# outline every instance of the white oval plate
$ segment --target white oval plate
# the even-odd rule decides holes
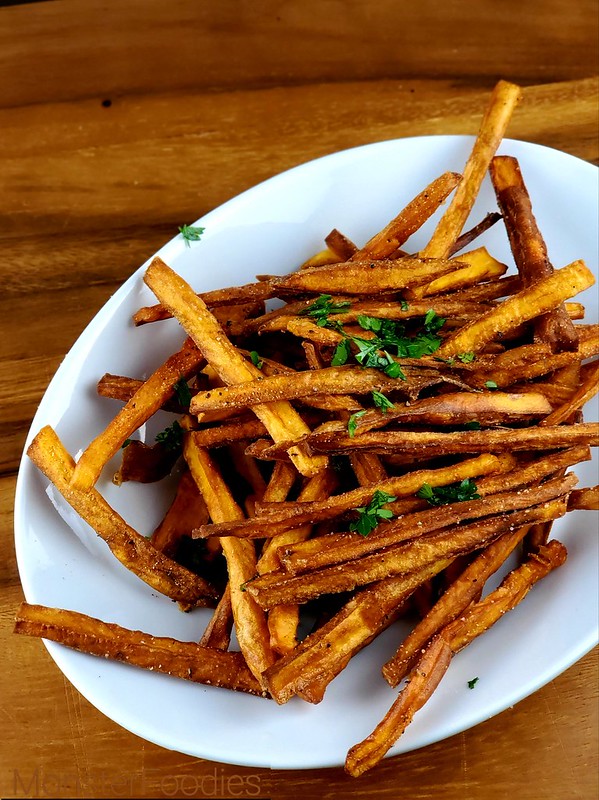
[[[397,695],[381,678],[380,667],[394,650],[403,632],[398,624],[358,655],[331,685],[322,704],[312,706],[298,700],[281,707],[266,700],[191,683],[71,651],[53,643],[46,645],[59,667],[80,692],[104,714],[136,734],[161,746],[202,758],[256,767],[311,768],[341,765],[350,746],[369,734]],[[198,221],[206,230],[201,242],[187,248],[179,235],[158,253],[200,291],[252,281],[257,273],[286,273],[323,246],[323,237],[335,226],[359,243],[364,242],[430,181],[446,170],[462,171],[473,141],[471,137],[439,136],[388,141],[342,152],[296,167],[242,194]],[[569,561],[535,588],[521,606],[457,657],[436,693],[389,754],[411,751],[466,729],[502,711],[554,678],[587,652],[597,641],[598,564],[596,520],[589,512],[575,512],[555,525],[554,532],[569,547]],[[171,600],[158,596],[114,560],[105,546],[71,515],[65,523],[50,505],[44,479],[24,456],[17,484],[15,526],[19,569],[27,601],[77,610],[127,627],[186,640],[197,640],[211,612],[202,609],[184,615]],[[142,281],[143,266],[119,289],[81,335],[52,380],[33,422],[30,437],[45,424],[54,425],[70,452],[76,455],[108,422],[117,409],[115,402],[97,397],[94,385],[104,372],[144,377],[180,345],[182,334],[174,320],[135,329],[129,320],[136,309],[155,300]],[[548,148],[506,140],[500,151],[518,157],[555,267],[583,257],[594,269],[597,250],[597,170],[587,163]],[[110,484],[111,465],[104,472],[98,488],[135,528],[148,535],[161,517],[173,489],[168,480],[153,486]],[[497,224],[482,240],[497,258],[513,264],[503,227]],[[497,206],[487,180],[471,217],[472,223]],[[597,483],[596,466],[580,466],[581,486]],[[596,290],[585,295],[589,320],[597,320]],[[409,242],[416,251],[431,232],[430,223]],[[466,683],[475,676],[480,679],[472,691]]]

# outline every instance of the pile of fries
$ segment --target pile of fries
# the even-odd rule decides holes
[[[581,408],[599,388],[599,325],[584,323],[584,308],[572,298],[595,282],[582,260],[553,269],[516,159],[495,154],[521,93],[517,86],[501,81],[495,89],[463,175],[447,172],[428,186],[371,240],[359,247],[335,229],[326,237],[324,249],[287,277],[260,276],[253,284],[199,294],[157,257],[144,275],[159,303],[135,314],[136,325],[153,323],[160,337],[160,320],[175,316],[188,338],[146,381],[106,374],[97,385],[101,396],[125,403],[106,429],[87,446],[76,464],[50,426],[42,429],[29,445],[29,457],[128,569],[186,611],[202,605],[214,611],[198,643],[153,637],[71,611],[22,604],[15,631],[190,680],[269,697],[282,705],[294,696],[315,704],[352,657],[401,616],[413,622],[413,628],[381,670],[392,688],[407,678],[390,710],[373,732],[348,752],[345,770],[356,777],[381,760],[436,688],[455,654],[521,602],[533,585],[566,560],[566,548],[551,537],[551,523],[572,509],[598,509],[599,487],[579,487],[570,467],[590,458],[590,447],[599,444],[599,424],[583,422]],[[181,476],[172,505],[150,538],[138,533],[113,510],[95,487],[103,469],[120,450],[123,459],[114,481],[157,481],[174,470]],[[505,225],[518,272],[514,276],[475,240],[498,221]],[[469,232],[462,232],[485,174],[490,173],[501,213],[491,213]],[[178,416],[154,445],[131,438],[161,408]],[[404,249],[410,236],[451,197],[427,246],[416,254]],[[486,581],[516,554],[519,561],[495,590],[484,592]],[[269,312],[264,303],[275,297],[285,302]],[[229,649],[233,627],[240,650]]]

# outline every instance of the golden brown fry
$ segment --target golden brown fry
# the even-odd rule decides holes
[[[597,361],[587,373],[583,382],[567,403],[556,409],[545,418],[539,422],[539,426],[549,426],[558,425],[568,420],[571,415],[599,392],[599,361]]]
[[[497,156],[491,161],[490,174],[505,223],[514,259],[524,286],[529,286],[540,279],[552,274],[554,270],[549,260],[545,243],[534,216],[531,201],[522,177],[518,162],[515,158],[506,156]],[[555,352],[566,350],[577,350],[577,334],[562,303],[535,322],[535,339],[549,343]]]
[[[266,300],[275,296],[273,287],[268,283],[258,282],[240,286],[206,292],[198,295],[209,308],[213,308],[230,305],[236,303],[243,304]],[[134,325],[140,325],[171,318],[173,314],[163,304],[140,308],[133,317]]]
[[[154,547],[172,558],[176,555],[177,546],[182,536],[189,535],[193,528],[197,526],[199,520],[208,521],[208,512],[204,501],[189,471],[185,471],[180,478],[175,497],[165,516],[153,533],[150,540]]]
[[[556,308],[560,303],[594,284],[595,278],[583,261],[576,261],[539,280],[504,301],[501,305],[497,306],[446,339],[437,352],[437,356],[445,358],[464,352],[479,352],[489,341],[506,333],[521,324]]]
[[[196,295],[188,284],[159,259],[155,258],[146,272],[145,280],[162,302],[173,312],[195,342],[209,363],[227,384],[250,382],[262,377],[260,370],[248,363],[228,339],[201,299]],[[275,404],[254,406],[253,411],[265,425],[275,441],[292,438],[296,440],[310,431],[293,408],[288,403],[280,402]],[[293,447],[288,454],[301,473],[309,475],[315,474],[326,466],[326,459],[308,456],[298,447]]]
[[[513,527],[559,518],[567,511],[565,501],[553,500],[543,505],[488,518],[470,525],[462,525],[457,528],[432,534],[397,545],[359,559],[292,576],[282,571],[261,576],[246,584],[246,591],[253,596],[262,608],[271,608],[277,604],[302,603],[321,595],[351,590],[389,577],[418,571],[441,559],[449,560],[484,546]]]
[[[570,495],[568,501],[568,510],[599,510],[599,485],[592,487],[586,487],[578,490],[574,490]]]
[[[302,692],[316,681],[330,682],[346,665],[350,658],[354,655],[397,618],[403,604],[421,583],[439,572],[448,565],[448,561],[440,561],[422,572],[391,578],[359,591],[326,623],[299,643],[293,651],[277,661],[265,674],[267,686],[277,703],[285,703],[296,693]]]
[[[93,440],[82,454],[76,466],[72,484],[78,489],[83,490],[91,488],[97,481],[104,466],[117,453],[123,442],[156,412],[169,399],[175,394],[175,384],[182,378],[187,379],[198,369],[205,359],[193,342],[187,339],[180,351],[174,354],[151,375],[113,419],[104,431]]]
[[[357,776],[376,765],[402,733],[412,719],[415,712],[429,699],[448,667],[451,656],[489,628],[522,600],[535,583],[564,562],[567,554],[565,548],[558,541],[552,541],[518,569],[509,574],[498,589],[482,601],[472,605],[461,618],[443,628],[441,632],[428,646],[410,676],[410,680],[402,691],[386,716],[369,737],[350,749],[346,761],[345,770],[353,776]]]
[[[400,448],[404,453],[411,452],[420,456],[458,453],[507,452],[522,450],[544,450],[582,445],[599,446],[599,423],[581,423],[576,425],[511,429],[492,429],[445,433],[422,431],[370,431],[354,437],[315,432],[307,438],[311,449],[315,452],[332,454],[355,450],[382,453]]]
[[[480,283],[481,281],[499,278],[507,272],[507,266],[493,258],[484,247],[459,255],[459,261],[466,265],[432,281],[420,290],[419,295],[427,297],[461,289]]]
[[[367,285],[369,295],[376,295],[426,283],[461,266],[460,262],[434,258],[428,259],[412,257],[404,257],[395,260],[361,261],[352,261],[326,266],[302,270],[277,279],[271,279],[278,295],[309,293],[320,293],[359,295]]]
[[[337,229],[333,229],[325,238],[325,242],[327,246],[333,253],[336,257],[336,261],[346,261],[351,259],[358,249],[356,245]]]
[[[438,636],[430,644],[422,654],[417,666],[413,669],[409,681],[383,719],[366,739],[350,748],[346,756],[345,771],[353,777],[357,777],[373,767],[381,760],[392,745],[403,733],[412,720],[415,714],[430,698],[448,669],[452,656],[451,648],[442,637]]]
[[[521,98],[521,88],[505,81],[499,81],[492,94],[471,153],[465,167],[462,180],[428,244],[421,253],[424,257],[433,257],[446,258],[458,237],[468,217],[490,163],[504,135],[515,107]]]
[[[97,388],[98,395],[112,399],[128,402],[141,387],[145,381],[123,376],[118,376],[107,373],[98,381]],[[189,409],[181,405],[174,397],[162,404],[162,409],[168,411],[179,414],[184,414]]]
[[[108,623],[77,612],[23,603],[18,611],[14,631],[19,634],[41,637],[80,651],[105,658],[109,658],[195,682],[265,696],[265,692],[249,670],[241,653],[235,652],[224,652],[202,646],[193,642],[183,642],[167,637],[156,637],[146,633],[127,629],[112,623]]]
[[[475,458],[466,460],[458,464],[433,470],[419,470],[402,476],[390,478],[377,484],[336,495],[325,501],[297,504],[290,508],[286,506],[282,511],[274,510],[256,519],[217,525],[201,526],[194,532],[194,536],[203,538],[207,536],[236,536],[254,538],[270,538],[279,533],[293,529],[305,524],[332,519],[370,502],[376,490],[400,497],[412,496],[426,483],[434,487],[445,485],[469,478],[473,478],[502,469],[502,461],[489,453]]]
[[[413,628],[392,657],[383,665],[382,674],[391,686],[397,686],[413,667],[427,643],[445,626],[457,618],[472,602],[476,602],[487,579],[496,572],[526,535],[530,526],[525,526],[513,531],[508,532],[490,544],[472,561],[452,584],[444,592],[428,614]]]
[[[448,256],[453,256],[468,245],[498,222],[503,216],[497,212],[488,212],[484,218],[471,229],[460,235],[450,249]]]
[[[228,583],[201,638],[199,644],[204,647],[218,650],[227,651],[229,647],[232,628],[234,620],[233,615],[230,588]]]
[[[253,542],[230,538],[220,540],[227,563],[232,610],[237,638],[242,652],[251,671],[258,681],[262,680],[261,676],[265,669],[274,662],[274,655],[270,646],[266,618],[264,614],[250,595],[243,591],[242,586],[256,573],[256,555]],[[224,522],[228,520],[244,520],[243,513],[234,500],[217,467],[205,449],[197,447],[191,438],[187,438],[184,448],[184,455],[190,470],[206,503],[211,519],[216,522]]]
[[[376,234],[359,250],[351,256],[351,261],[370,259],[380,260],[392,256],[395,252],[432,215],[461,181],[463,177],[457,173],[447,172],[436,179],[420,193],[386,226]]]
[[[457,653],[482,633],[488,629],[506,613],[514,608],[526,595],[535,583],[555,568],[561,566],[567,558],[567,550],[559,541],[553,540],[539,549],[538,553],[531,554],[526,562],[508,574],[499,587],[477,603],[469,607],[464,614],[444,628],[441,634],[451,646],[453,652]]]
[[[312,541],[313,547],[307,547],[305,543],[291,545],[280,549],[280,564],[293,575],[357,559],[396,544],[455,525],[493,515],[526,508],[544,502],[571,491],[577,482],[576,476],[572,474],[564,478],[550,480],[541,485],[489,495],[480,499],[452,503],[406,514],[379,526],[366,537],[353,533],[338,534],[334,537],[326,536]]]
[[[53,484],[71,506],[96,532],[107,544],[111,551],[122,564],[155,590],[177,601],[186,610],[198,605],[213,605],[219,595],[208,582],[181,566],[158,550],[145,538],[128,525],[94,488],[83,492],[73,487],[72,482],[75,464],[56,434],[48,425],[38,433],[29,446],[27,453],[30,459]]]

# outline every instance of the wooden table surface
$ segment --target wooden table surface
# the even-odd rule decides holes
[[[12,619],[22,596],[13,548],[12,507],[18,461],[33,413],[55,369],[82,330],[119,284],[174,233],[177,225],[196,218],[250,186],[289,167],[344,148],[390,138],[439,133],[475,133],[489,89],[500,75],[526,86],[508,135],[554,147],[597,164],[599,156],[597,121],[597,18],[595,0],[518,2],[417,2],[329,0],[197,3],[191,0],[57,1],[37,3],[0,3],[0,228],[2,287],[0,298],[0,517],[4,557],[0,563],[1,718],[0,797],[342,797],[484,799],[592,798],[597,796],[597,656],[591,653],[533,696],[475,728],[417,752],[390,759],[356,782],[337,769],[284,772],[229,766],[182,756],[140,740],[101,715],[67,683],[39,641],[12,636]]]

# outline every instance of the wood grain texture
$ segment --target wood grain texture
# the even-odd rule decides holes
[[[102,0],[56,0],[52,2],[3,10],[0,31],[0,78],[2,105],[8,106],[93,97],[101,98],[176,89],[223,89],[336,81],[450,77],[490,86],[499,76],[527,84],[582,78],[596,71],[598,46],[596,6],[592,0],[573,0],[565,6],[561,0],[544,0],[489,2],[421,0],[417,3],[398,3],[394,0],[308,0],[296,4],[277,0],[221,0],[217,3],[197,3],[192,0],[130,0],[120,3],[107,3]],[[31,70],[32,51],[41,69]]]
[[[385,762],[356,782],[339,769],[283,772],[243,768],[194,759],[146,743],[103,717],[66,682],[40,642],[12,635],[12,619],[22,596],[12,541],[12,512],[16,471],[27,429],[48,381],[80,332],[123,280],[175,233],[179,224],[193,220],[243,190],[289,167],[347,147],[403,136],[476,132],[489,89],[499,76],[521,82],[526,88],[508,135],[554,147],[595,163],[599,161],[597,118],[597,18],[595,1],[577,0],[566,7],[557,0],[459,2],[399,4],[390,0],[307,0],[303,3],[175,0],[167,3],[157,0],[58,0],[0,8],[0,432],[0,534],[4,557],[0,562],[0,714],[4,723],[0,754],[0,796],[187,797],[356,798],[503,800],[516,793],[521,800],[597,797],[598,653],[589,654],[553,682],[505,713],[449,740]]]

